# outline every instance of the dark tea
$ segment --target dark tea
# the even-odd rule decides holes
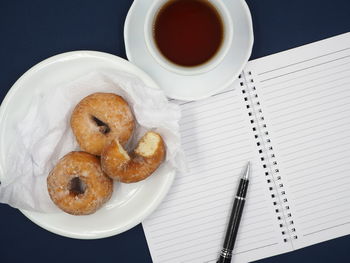
[[[219,13],[215,7],[208,0],[170,0],[161,7],[155,19],[153,31],[153,36],[157,47],[163,56],[173,63],[181,66],[190,67],[198,66],[207,62],[216,55],[222,44],[224,36],[224,29],[223,22]]]

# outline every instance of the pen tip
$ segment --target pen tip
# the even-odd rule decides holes
[[[250,161],[248,161],[244,175],[243,174],[243,179],[248,180],[250,175],[250,173],[251,167],[250,169],[251,164]]]

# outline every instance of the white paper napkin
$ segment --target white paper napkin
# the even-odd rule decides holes
[[[47,190],[46,179],[49,173],[59,159],[69,152],[79,149],[69,123],[71,114],[76,104],[85,97],[96,92],[108,92],[120,95],[126,99],[133,110],[138,125],[129,146],[133,147],[146,130],[152,129],[160,133],[163,137],[167,148],[167,152],[165,164],[180,171],[186,170],[186,164],[180,141],[179,122],[181,115],[179,107],[167,100],[162,90],[149,87],[135,76],[122,72],[110,72],[93,72],[66,85],[57,87],[49,92],[37,94],[32,103],[23,121],[17,124],[15,131],[18,140],[8,150],[8,163],[4,171],[4,178],[0,187],[0,202],[8,204],[16,208],[42,212],[53,212],[58,211],[50,199]]]

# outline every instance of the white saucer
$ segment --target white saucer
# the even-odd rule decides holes
[[[144,27],[146,15],[154,0],[135,0],[130,9],[125,22],[124,33],[127,57],[133,63],[149,74],[160,86],[165,92],[168,97],[181,100],[199,100],[210,96],[226,88],[231,85],[241,72],[250,57],[253,44],[253,33],[251,15],[248,7],[244,0],[216,0],[222,2],[227,9],[231,17],[233,24],[233,40],[228,52],[220,64],[210,71],[202,74],[186,76],[177,74],[166,69],[157,62],[148,50],[145,40]]]
[[[87,216],[72,216],[63,212],[48,214],[27,211],[21,210],[23,214],[36,224],[54,233],[69,237],[83,239],[93,239],[111,236],[127,230],[138,224],[155,210],[169,190],[175,176],[175,172],[162,166],[148,179],[136,184],[115,184],[115,191],[111,199],[99,210],[94,214]],[[6,96],[0,107],[0,172],[6,170],[7,161],[6,149],[9,149],[13,134],[12,130],[16,122],[20,121],[28,108],[33,97],[40,92],[49,92],[52,88],[73,80],[93,71],[114,70],[127,72],[135,75],[147,85],[155,88],[159,88],[155,82],[145,73],[124,59],[105,53],[90,51],[75,51],[52,57],[38,64],[25,73],[12,87]]]

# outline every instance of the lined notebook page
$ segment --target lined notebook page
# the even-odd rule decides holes
[[[265,117],[279,163],[279,167],[285,184],[298,237],[293,243],[298,248],[345,235],[350,233],[350,85],[350,34],[344,34],[336,37],[251,62],[247,69],[253,73]]]
[[[203,101],[185,103],[181,104],[183,115],[181,123],[181,129],[183,144],[189,163],[190,172],[183,174],[178,174],[170,192],[155,213],[143,223],[145,233],[152,257],[154,262],[215,262],[221,249],[239,177],[248,160],[253,161],[253,172],[248,192],[247,199],[235,249],[234,262],[246,262],[291,250],[290,244],[283,243],[283,237],[279,231],[271,200],[268,195],[263,173],[257,167],[257,152],[249,126],[249,121],[238,86],[236,90],[231,89]]]

